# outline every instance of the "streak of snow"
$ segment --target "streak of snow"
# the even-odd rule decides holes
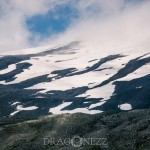
[[[10,105],[13,106],[20,103],[21,102],[15,102]]]
[[[15,115],[17,113],[21,111],[19,110],[13,112],[9,115],[11,116]]]
[[[23,110],[27,111],[30,110],[34,110],[38,108],[39,107],[34,106],[26,107],[21,106],[23,105],[18,105],[17,108],[17,110]]]
[[[79,113],[79,112],[83,113],[92,114],[100,113],[103,111],[97,110],[90,110],[86,108],[77,108],[73,110],[60,110],[62,109],[70,105],[71,105],[72,102],[66,102],[56,107],[52,108],[50,108],[49,112],[54,113],[52,114],[57,114],[72,113]]]
[[[3,74],[4,74],[8,73],[16,69],[16,64],[11,64],[13,65],[9,65],[8,68],[5,69],[0,71],[1,76]]]

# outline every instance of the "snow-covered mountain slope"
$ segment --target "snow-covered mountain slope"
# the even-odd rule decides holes
[[[49,46],[51,48],[46,47],[29,49],[30,50],[19,51],[9,54],[1,54],[0,61],[0,117],[9,115],[26,117],[39,116],[47,114],[73,113],[80,112],[93,114],[103,112],[101,111],[120,110],[126,110],[148,108],[150,107],[150,64],[150,55],[149,50],[140,48],[115,49],[101,50],[97,47],[79,42],[74,42],[58,47]]]

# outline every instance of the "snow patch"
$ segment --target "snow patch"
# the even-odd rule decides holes
[[[14,112],[9,115],[12,116],[21,111],[19,110],[15,111]]]
[[[9,65],[8,68],[5,69],[0,71],[1,76],[2,75],[10,72],[16,69],[16,64],[11,64],[13,65]]]
[[[132,108],[131,104],[126,103],[124,104],[118,105],[118,109],[119,108],[122,110],[131,110]]]
[[[15,102],[10,105],[13,106],[20,103],[21,102]]]
[[[142,87],[143,86],[140,86],[136,87],[136,89],[141,89]]]
[[[17,108],[17,110],[25,110],[23,111],[34,110],[38,108],[39,107],[34,106],[26,107],[21,106],[23,105],[18,105]]]
[[[72,113],[70,114],[74,113],[78,113],[81,112],[79,113],[93,114],[100,113],[103,111],[97,110],[90,110],[87,108],[77,108],[73,110],[61,110],[64,108],[70,105],[71,105],[72,102],[66,102],[56,107],[52,108],[50,108],[49,112],[53,113],[54,114],[59,114]]]

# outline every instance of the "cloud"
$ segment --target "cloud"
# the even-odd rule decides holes
[[[33,16],[38,15],[43,15],[47,13],[50,9],[54,9],[55,6],[63,3],[59,0],[34,0],[24,0],[26,1],[18,0],[1,0],[0,5],[0,51],[4,51],[11,50],[20,49],[24,48],[31,47],[30,40],[33,35],[32,34],[27,27],[26,22],[27,19]]]
[[[136,46],[148,48],[150,45],[149,38],[150,40],[150,5],[150,1],[144,1],[134,2],[136,1],[129,2],[122,0],[114,0],[110,2],[109,0],[104,1],[100,0],[95,0],[91,1],[89,0],[85,7],[83,1],[80,1],[78,9],[82,15],[80,19],[75,21],[65,33],[59,35],[57,38],[55,36],[51,41],[57,39],[56,42],[59,42],[58,43],[65,40],[66,42],[70,40],[78,40],[93,44],[94,45],[100,45],[101,49],[109,48],[122,47],[120,48],[131,47],[136,47]],[[94,6],[98,7],[100,9],[97,9],[95,14]],[[88,9],[88,7],[93,5],[93,9]]]
[[[34,36],[34,42],[35,46],[51,44],[58,44],[66,42],[70,42],[75,40],[87,42],[95,45],[99,45],[103,48],[122,47],[129,47],[136,46],[149,47],[150,29],[149,30],[150,22],[150,1],[148,0],[98,0],[80,0],[41,0],[28,0],[24,1],[16,0],[3,0],[0,4],[0,51],[7,50],[21,49],[33,46],[30,41]],[[26,24],[26,20],[32,16],[41,15],[45,15],[50,10],[55,10],[56,5],[68,5],[76,10],[79,16],[78,18],[72,19],[66,31],[45,38],[41,38],[40,34],[37,34],[30,32]]]

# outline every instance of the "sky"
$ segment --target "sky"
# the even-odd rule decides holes
[[[7,51],[19,50],[34,47],[43,46],[51,44],[55,45],[75,41],[81,41],[90,43],[94,45],[101,45],[101,47],[130,47],[139,46],[149,48],[150,44],[149,40],[150,38],[150,0],[31,0],[25,0],[27,1],[19,0],[0,0],[0,52]]]

